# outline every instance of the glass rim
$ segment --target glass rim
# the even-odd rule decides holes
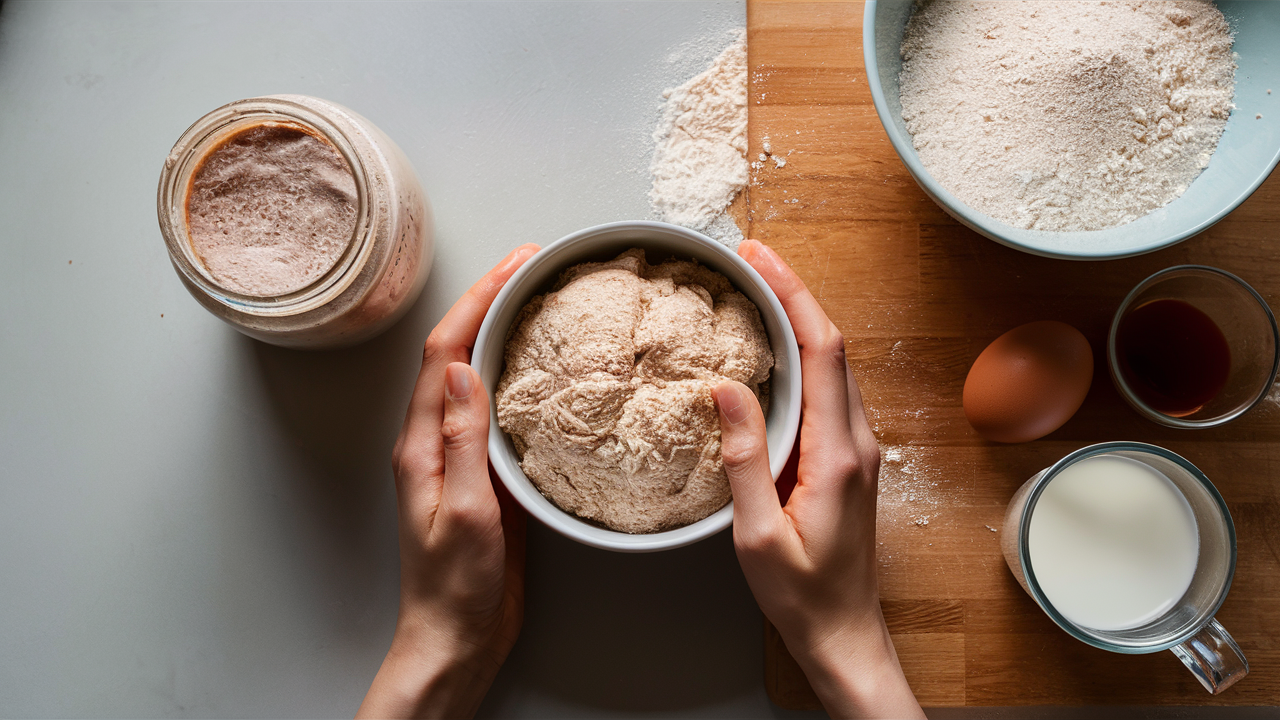
[[[162,169],[157,196],[157,211],[162,234],[172,263],[186,281],[212,300],[236,312],[259,317],[278,317],[302,314],[323,306],[338,297],[350,287],[372,253],[371,229],[377,225],[378,207],[370,199],[370,184],[368,172],[347,135],[334,123],[317,110],[285,98],[270,96],[261,96],[234,101],[207,113],[185,130],[171,149]],[[357,194],[357,215],[351,238],[342,254],[329,270],[305,287],[280,296],[256,296],[239,293],[216,282],[205,267],[195,259],[186,224],[186,196],[187,188],[200,160],[219,142],[240,128],[271,121],[296,125],[325,139],[340,153],[352,171]]]
[[[1207,491],[1224,518],[1229,548],[1229,562],[1224,583],[1205,618],[1212,619],[1224,601],[1232,584],[1237,560],[1237,539],[1233,521],[1222,495],[1204,473],[1182,456],[1159,446],[1133,441],[1113,441],[1086,446],[1067,455],[1040,473],[1029,493],[1021,514],[1018,542],[1019,562],[1029,591],[1033,598],[1058,626],[1077,639],[1098,648],[1124,654],[1147,654],[1169,649],[1186,641],[1200,631],[1204,623],[1198,624],[1169,639],[1149,644],[1119,644],[1090,633],[1086,629],[1072,622],[1059,612],[1041,589],[1030,561],[1029,536],[1031,518],[1038,500],[1049,483],[1066,468],[1088,458],[1120,451],[1127,451],[1157,456],[1174,463],[1188,472]]]
[[[1216,267],[1194,264],[1185,264],[1166,268],[1152,274],[1133,287],[1122,301],[1115,312],[1109,329],[1107,343],[1107,356],[1110,375],[1120,394],[1128,404],[1149,420],[1165,426],[1183,429],[1201,429],[1219,426],[1239,418],[1257,406],[1268,394],[1276,379],[1280,364],[1280,328],[1268,303],[1252,286],[1234,274]],[[1188,420],[1171,416],[1154,409],[1140,399],[1124,379],[1118,369],[1119,365],[1116,350],[1116,340],[1120,322],[1139,294],[1167,276],[1179,273],[1202,273],[1227,279],[1245,290],[1261,308],[1269,322],[1272,332],[1272,362],[1267,382],[1250,402],[1228,413],[1203,420]]]

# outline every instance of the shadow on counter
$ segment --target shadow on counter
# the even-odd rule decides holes
[[[763,694],[762,618],[742,574],[727,531],[687,547],[651,554],[624,554],[590,548],[563,537],[533,521],[529,527],[525,625],[520,638],[477,717],[509,716],[514,709],[550,716],[596,716],[635,713],[685,713],[712,714],[758,713]]]
[[[386,612],[394,621],[399,566],[396,539],[395,491],[391,470],[391,454],[421,362],[421,345],[430,329],[431,306],[426,293],[399,322],[383,334],[354,347],[328,351],[290,350],[240,336],[259,376],[261,390],[278,436],[289,444],[282,452],[294,469],[275,478],[281,485],[278,492],[294,501],[303,520],[294,542],[301,546],[313,546],[324,562],[312,564],[312,581],[328,588],[328,597],[316,599],[322,603],[342,602],[348,609],[334,620],[338,632],[357,627],[359,617],[368,615],[370,603],[387,604]]]

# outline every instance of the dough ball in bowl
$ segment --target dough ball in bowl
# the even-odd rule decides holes
[[[528,301],[506,342],[506,364],[495,395],[500,428],[512,437],[525,476],[559,508],[623,533],[650,533],[689,525],[727,505],[731,495],[720,452],[720,427],[711,389],[727,379],[742,382],[760,397],[775,361],[757,309],[720,274],[690,260],[670,260],[651,266],[642,249],[634,248],[607,262],[577,264],[565,271],[555,289]]]
[[[800,410],[799,352],[789,321],[776,297],[756,272],[729,249],[694,231],[657,222],[622,222],[590,228],[552,243],[529,260],[499,293],[482,326],[471,360],[492,396],[489,457],[505,486],[531,514],[561,533],[591,546],[637,553],[683,546],[719,532],[732,523],[732,507],[719,451],[719,425],[710,389],[726,378],[740,381],[757,392],[765,409],[771,471],[777,478],[795,442]]]

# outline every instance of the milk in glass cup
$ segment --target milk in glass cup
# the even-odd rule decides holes
[[[1082,642],[1110,651],[1135,655],[1171,649],[1211,693],[1218,694],[1248,674],[1248,662],[1230,634],[1213,618],[1229,590],[1235,567],[1236,545],[1234,526],[1221,495],[1203,473],[1185,459],[1163,448],[1135,442],[1108,442],[1077,450],[1027,481],[1012,498],[1006,513],[1001,543],[1005,559],[1019,583],[1058,625]]]

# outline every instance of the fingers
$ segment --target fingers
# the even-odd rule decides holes
[[[719,411],[721,430],[721,452],[734,500],[734,527],[735,543],[740,546],[760,541],[777,531],[779,522],[784,519],[770,469],[764,418],[758,401],[750,390],[740,383],[727,381],[713,389],[713,397]]]
[[[475,284],[457,301],[433,331],[432,335],[440,346],[447,349],[463,348],[468,349],[473,346],[480,327],[487,312],[495,297],[513,273],[540,249],[536,244],[529,243],[516,248]]]
[[[849,419],[854,441],[862,452],[870,455],[879,456],[878,443],[866,417],[860,390],[851,369],[846,366],[847,379],[846,384],[849,394]]]
[[[487,445],[490,417],[488,396],[477,373],[465,363],[455,362],[446,366],[444,373],[444,414],[440,432],[443,447],[444,475],[441,503],[466,514],[476,514],[477,518],[489,515],[496,521],[499,508],[488,474]]]
[[[505,566],[506,587],[509,594],[513,595],[519,606],[523,606],[523,584],[526,552],[526,536],[527,514],[495,476],[491,468],[490,481],[498,500],[506,552]]]
[[[755,240],[746,240],[739,246],[739,254],[756,269],[774,291],[784,308],[795,333],[801,354],[803,382],[802,395],[806,432],[816,432],[827,441],[836,442],[851,438],[850,424],[851,404],[843,337],[801,280],[773,250]]]
[[[438,432],[443,415],[444,367],[452,362],[467,362],[483,319],[494,298],[513,273],[540,249],[536,245],[526,244],[514,250],[466,292],[434,329],[425,344],[423,362],[408,409],[401,440],[405,453],[421,456],[418,461],[424,474],[437,477],[443,470],[443,457],[440,452]]]
[[[820,345],[823,340],[829,340],[832,333],[836,330],[821,307],[800,278],[773,249],[755,240],[743,240],[738,251],[741,257],[756,269],[774,291],[787,313],[801,347]]]
[[[469,362],[469,351],[473,345],[485,315],[497,294],[518,268],[538,251],[538,245],[526,244],[514,250],[476,283],[457,301],[431,333],[424,347],[424,362],[414,394],[414,400],[421,398],[426,407],[436,406],[439,401],[443,367],[451,362]],[[411,403],[410,411],[415,410]]]

